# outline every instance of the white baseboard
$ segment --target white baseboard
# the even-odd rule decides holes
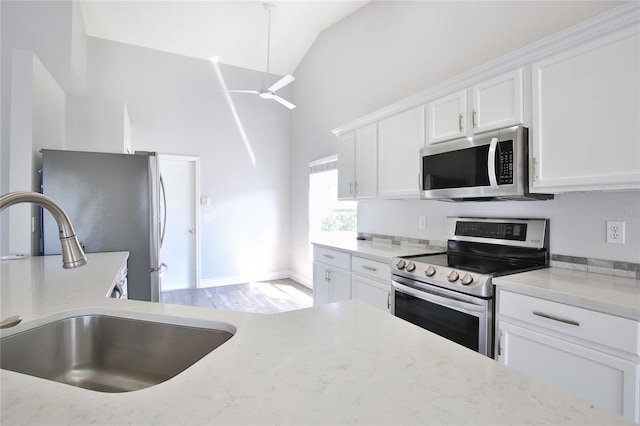
[[[260,281],[266,281],[290,278],[295,281],[308,288],[312,288],[312,282],[310,279],[300,276],[289,271],[282,271],[278,272],[274,272],[270,273],[241,276],[236,276],[216,278],[204,278],[200,280],[200,287],[203,288],[214,287],[238,284]]]
[[[312,279],[300,275],[293,272],[290,272],[289,278],[306,287],[313,290],[313,286]]]

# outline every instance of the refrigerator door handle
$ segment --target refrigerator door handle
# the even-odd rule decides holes
[[[166,229],[167,213],[167,209],[166,194],[164,182],[162,175],[160,175],[160,184],[163,202],[162,207],[162,226],[160,236],[160,248],[162,248],[165,236]]]
[[[168,265],[164,262],[160,264],[161,265],[157,268],[154,268],[150,269],[150,273],[157,272],[159,273],[159,277],[161,277],[164,275],[165,275],[168,270]]]

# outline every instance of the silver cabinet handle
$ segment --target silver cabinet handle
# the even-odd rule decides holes
[[[356,180],[355,185],[355,194],[357,195],[359,191],[358,190],[358,183]]]
[[[475,110],[473,110],[472,119],[472,124],[475,129],[477,126],[477,111]]]
[[[374,272],[378,270],[377,269],[366,265],[361,265],[361,269],[362,268],[366,270]]]
[[[462,132],[463,130],[463,114],[459,114],[459,131]]]
[[[327,269],[327,281],[330,282],[331,280],[331,270],[329,269]]]
[[[578,326],[581,324],[577,321],[560,317],[542,312],[538,311],[532,311],[533,315],[560,322],[565,323],[571,325]]]
[[[13,327],[19,324],[22,320],[22,316],[17,315],[6,318],[0,323],[0,329],[4,329]]]
[[[352,182],[350,182],[350,194],[353,194],[354,192],[354,183]]]
[[[388,309],[390,309],[391,295],[391,291],[388,291],[387,306]]]
[[[327,258],[332,259],[334,258],[334,256],[326,254],[323,254],[323,256]]]

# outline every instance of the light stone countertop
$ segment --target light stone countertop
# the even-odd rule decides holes
[[[444,247],[438,250],[394,244],[375,242],[368,240],[358,240],[355,238],[331,238],[329,239],[319,239],[311,242],[313,244],[341,251],[380,262],[389,263],[392,258],[398,256],[403,256],[442,252],[447,251]]]
[[[620,416],[609,413],[409,323],[357,301],[348,301],[274,315],[254,314],[135,301],[110,299],[103,297],[127,254],[89,254],[90,265],[76,270],[62,271],[59,256],[30,258],[19,261],[0,262],[2,273],[2,318],[20,311],[26,320],[14,329],[2,330],[3,337],[64,316],[91,312],[201,326],[227,324],[238,331],[230,340],[172,379],[146,389],[123,393],[104,393],[87,390],[0,369],[1,424],[5,425],[70,424],[147,425],[204,424],[440,424],[632,424]]]
[[[497,287],[537,297],[568,304],[635,320],[640,322],[640,280],[633,279],[554,267],[500,277],[492,280]]]

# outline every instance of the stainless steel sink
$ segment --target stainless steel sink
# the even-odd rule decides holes
[[[128,392],[152,386],[177,375],[231,338],[233,334],[226,330],[194,327],[100,315],[86,315],[59,320],[0,339],[0,368],[101,392]]]

